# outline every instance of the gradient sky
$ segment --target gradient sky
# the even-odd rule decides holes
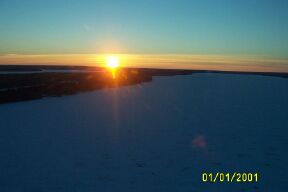
[[[182,0],[99,0],[0,0],[0,54],[85,54],[109,52],[122,53],[153,54],[208,54],[231,55],[261,55],[277,57],[287,57],[288,53],[288,0]]]

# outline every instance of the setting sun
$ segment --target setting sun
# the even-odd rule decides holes
[[[106,66],[113,69],[118,67],[120,62],[120,60],[118,56],[107,56],[106,59]]]

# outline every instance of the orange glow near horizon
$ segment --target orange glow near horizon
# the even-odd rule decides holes
[[[107,56],[105,58],[105,62],[106,66],[111,72],[112,78],[115,79],[116,79],[117,68],[120,66],[120,57],[118,56],[112,55]]]
[[[119,54],[115,55],[103,54],[53,54],[48,55],[42,54],[35,55],[15,54],[0,54],[0,65],[4,64],[13,65],[60,65],[83,66],[91,66],[104,67],[108,69],[118,68],[125,64],[125,67],[154,68],[184,69],[201,70],[211,70],[234,71],[244,71],[273,72],[288,72],[288,58],[278,58],[258,56],[238,56],[204,55],[192,55],[170,54],[155,55],[143,54]]]

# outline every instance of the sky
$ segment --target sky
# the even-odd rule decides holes
[[[68,54],[97,54],[101,53],[144,54],[185,54],[198,55],[251,56],[281,58],[287,58],[288,52],[288,0],[243,0],[239,1],[233,0],[167,0],[163,1],[149,0],[24,0],[0,0],[0,55],[15,54],[35,55]]]

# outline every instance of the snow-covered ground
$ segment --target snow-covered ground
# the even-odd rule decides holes
[[[118,191],[133,192],[156,192],[241,191],[269,191],[282,192],[287,191],[288,157],[287,153],[288,141],[288,79],[264,76],[244,75],[208,74],[168,77],[155,77],[153,82],[140,85],[83,93],[71,96],[0,105],[0,192],[47,192],[97,192],[114,192]],[[236,172],[257,172],[259,176],[259,183],[202,183],[201,172]]]

